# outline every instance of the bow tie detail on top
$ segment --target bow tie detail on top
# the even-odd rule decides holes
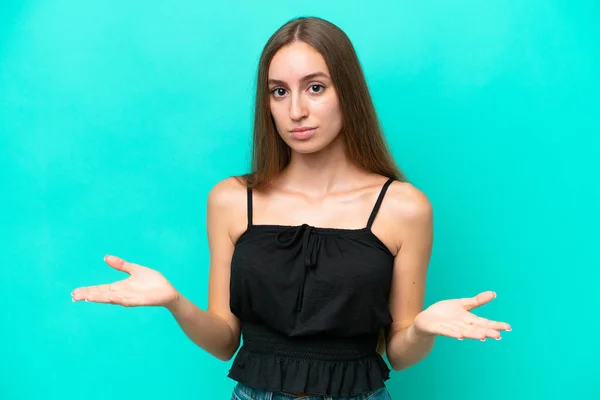
[[[289,227],[277,234],[276,239],[276,243],[279,248],[290,248],[301,243],[301,248],[303,263],[302,279],[298,294],[296,306],[296,311],[301,311],[304,295],[304,291],[308,269],[316,266],[318,253],[322,242],[320,235],[314,234],[314,227],[307,224]]]

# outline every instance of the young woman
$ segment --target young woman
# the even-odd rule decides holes
[[[201,348],[222,360],[229,360],[237,353],[228,376],[237,381],[233,399],[279,399],[301,397],[308,399],[389,399],[385,383],[391,372],[381,356],[385,353],[392,369],[401,370],[418,362],[431,351],[436,335],[471,339],[500,338],[500,330],[511,330],[508,324],[479,318],[469,311],[494,299],[495,293],[487,291],[474,297],[440,301],[423,310],[426,275],[432,246],[432,207],[426,196],[407,181],[395,165],[385,143],[363,73],[351,42],[337,26],[318,18],[297,18],[283,25],[267,42],[259,62],[255,115],[252,173],[223,180],[209,192],[207,221],[210,250],[209,305],[202,311],[179,293],[159,272],[110,255],[105,258],[107,264],[130,275],[127,279],[111,284],[74,289],[73,299],[133,306],[163,306],[169,309],[185,333]]]

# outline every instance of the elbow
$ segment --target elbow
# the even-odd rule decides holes
[[[433,343],[425,348],[420,349],[416,351],[407,351],[399,353],[387,352],[387,359],[392,370],[395,371],[400,371],[408,368],[418,363],[427,357],[432,351]]]
[[[214,354],[215,357],[221,361],[227,362],[231,360],[235,354],[235,351],[231,352],[227,352],[216,354]]]
[[[230,361],[233,357],[233,354],[215,354],[214,356],[221,361],[226,362]]]
[[[212,354],[216,357],[216,358],[222,361],[227,362],[231,360],[233,358],[237,351],[240,343],[239,340],[235,340],[237,341],[234,341],[229,345],[222,349],[218,352]]]
[[[388,361],[390,365],[392,371],[400,371],[405,369],[409,367],[410,365],[411,364],[404,363],[399,360],[397,360],[388,357]]]

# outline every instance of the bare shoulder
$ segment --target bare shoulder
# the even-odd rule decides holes
[[[410,183],[406,182],[394,181],[388,189],[380,211],[384,216],[382,226],[382,232],[390,248],[394,249],[393,254],[395,254],[406,244],[420,238],[424,238],[428,240],[432,233],[433,219],[433,211],[431,203],[427,196],[419,189]]]
[[[432,205],[425,193],[410,183],[406,182],[394,181],[390,186],[386,195],[386,199],[388,215],[395,220],[412,221],[421,221],[431,219],[433,212]]]
[[[207,211],[209,224],[213,226],[217,225],[220,229],[225,229],[234,243],[247,225],[247,190],[244,181],[237,177],[230,177],[220,181],[212,187],[208,195]]]
[[[209,207],[211,206],[217,209],[235,207],[240,205],[245,205],[246,197],[246,188],[242,180],[237,177],[230,177],[220,181],[212,187],[209,193],[208,200]]]

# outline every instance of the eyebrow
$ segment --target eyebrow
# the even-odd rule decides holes
[[[319,77],[323,77],[327,79],[331,79],[328,75],[323,72],[317,72],[304,76],[300,81],[301,83],[305,83],[305,82],[313,79]],[[267,84],[275,84],[282,85],[286,86],[287,85],[285,81],[274,79],[269,79]]]

